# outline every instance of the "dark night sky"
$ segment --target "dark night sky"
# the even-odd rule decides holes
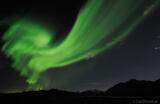
[[[155,80],[160,78],[160,28],[160,8],[158,8],[152,15],[147,18],[136,27],[130,34],[130,36],[110,50],[92,58],[87,60],[82,61],[66,67],[54,69],[54,70],[50,69],[43,75],[46,76],[51,80],[51,88],[55,88],[71,90],[75,90],[98,89],[107,89],[112,86],[122,81],[126,81],[133,78],[143,80]],[[36,4],[25,4],[17,5],[13,7],[0,7],[0,21],[8,17],[8,16],[19,15],[24,15],[26,12],[31,11],[35,18],[45,22],[50,21],[49,23],[53,22],[58,28],[56,32],[58,33],[57,39],[64,37],[73,24],[76,18],[78,11],[84,2],[85,0],[78,0],[74,2],[66,2],[62,4],[61,1],[50,4],[49,3],[34,5]],[[27,83],[25,81],[26,78],[20,76],[18,72],[11,68],[11,59],[6,58],[4,54],[0,52],[0,93],[7,90],[24,89],[27,87]],[[0,34],[2,35],[7,28],[7,26],[0,26]],[[51,23],[49,26],[54,27]],[[4,44],[1,42],[1,46]]]

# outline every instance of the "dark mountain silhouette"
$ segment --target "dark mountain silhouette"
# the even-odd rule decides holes
[[[150,81],[140,80],[132,79],[124,83],[120,83],[107,90],[104,94],[106,96],[160,96],[160,79],[159,79],[155,81]]]
[[[52,89],[47,91],[43,90],[39,91],[31,91],[19,93],[14,93],[0,94],[0,102],[4,101],[7,102],[15,103],[15,102],[20,104],[29,103],[44,103],[46,104],[51,102],[56,104],[59,103],[69,103],[73,102],[77,104],[109,104],[115,102],[119,104],[123,104],[138,103],[138,101],[144,102],[144,100],[149,102],[151,103],[155,103],[159,102],[160,90],[160,79],[159,79],[155,81],[149,81],[132,79],[126,82],[120,83],[114,86],[106,91],[92,90],[85,91],[81,92],[72,92],[55,89]]]

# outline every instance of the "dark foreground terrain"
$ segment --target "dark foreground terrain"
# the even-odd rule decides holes
[[[48,103],[55,104],[59,103],[68,104],[72,103],[77,104],[160,104],[160,80],[154,81],[146,81],[142,80],[140,81],[133,79],[124,83],[120,83],[114,86],[106,91],[102,92],[103,91],[94,90],[82,92],[71,92],[59,90],[54,89],[46,91],[45,90],[37,91],[32,91],[19,93],[1,94],[0,95],[0,101],[5,103],[0,103],[3,104],[10,102],[8,103],[25,104],[30,104],[34,103],[36,104],[41,103],[46,104]]]

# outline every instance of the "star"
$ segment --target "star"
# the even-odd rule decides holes
[[[154,50],[157,50],[155,51],[160,50],[160,47],[154,47]]]

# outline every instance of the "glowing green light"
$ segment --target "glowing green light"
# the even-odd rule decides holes
[[[117,0],[116,2],[112,0],[88,0],[84,8],[80,11],[76,21],[73,27],[70,32],[67,36],[61,43],[54,45],[54,33],[52,34],[45,28],[31,21],[27,21],[26,19],[23,19],[14,23],[8,30],[4,35],[3,38],[6,42],[2,49],[8,57],[12,57],[14,59],[13,66],[14,67],[21,72],[21,74],[28,77],[27,82],[32,85],[37,83],[38,78],[40,77],[40,73],[50,68],[62,67],[63,66],[68,65],[95,55],[107,50],[112,47],[120,41],[124,39],[129,33],[140,21],[144,19],[148,15],[143,15],[148,6],[154,5],[150,11],[151,12],[160,5],[160,0],[156,0],[150,4],[146,4],[147,0]],[[42,89],[42,87],[38,87],[38,89]]]

